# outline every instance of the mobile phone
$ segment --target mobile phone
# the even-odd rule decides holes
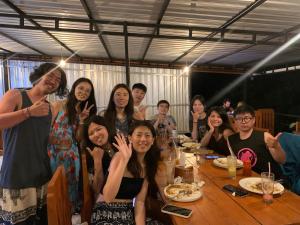
[[[177,216],[181,217],[186,218],[190,217],[192,213],[192,210],[190,209],[185,208],[176,206],[174,205],[166,204],[168,205],[166,205],[161,208],[161,212]]]
[[[220,157],[217,155],[205,155],[205,158],[208,159],[216,159]]]
[[[233,185],[227,184],[229,185],[226,185],[222,188],[232,193],[234,193],[238,196],[242,197],[248,195],[249,192],[243,189]]]

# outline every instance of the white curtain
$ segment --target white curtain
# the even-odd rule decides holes
[[[182,70],[153,68],[131,67],[130,70],[130,89],[133,84],[139,82],[144,83],[148,89],[145,99],[143,103],[149,106],[149,114],[151,115],[156,113],[156,105],[158,101],[164,99],[171,103],[170,114],[175,117],[179,131],[188,131],[189,101],[189,97],[188,93],[189,87],[189,78],[187,74],[182,74]],[[98,110],[106,109],[112,88],[119,83],[126,83],[125,67],[121,66],[98,65],[90,64],[83,64],[67,63],[63,68],[67,75],[68,88],[70,89],[75,80],[81,77],[89,78],[93,83],[95,90],[95,94]],[[29,87],[31,86],[28,78],[31,71],[37,66],[41,64],[41,62],[20,61],[10,60],[9,63],[10,87],[13,88]],[[50,98],[53,100],[53,96]]]
[[[182,70],[174,69],[149,68],[133,67],[130,70],[130,78],[131,88],[134,83],[144,83],[147,87],[147,93],[144,101],[147,106],[151,116],[157,113],[157,105],[158,101],[163,99],[167,100],[170,104],[170,114],[176,119],[177,125],[177,129],[180,131],[188,131],[189,101],[189,75],[184,74]]]

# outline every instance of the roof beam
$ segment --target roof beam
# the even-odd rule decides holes
[[[7,34],[0,31],[0,35],[5,37],[17,43],[30,49],[36,52],[37,52],[42,55],[47,55],[47,54],[31,46],[30,46],[27,44],[21,41],[16,39],[17,38],[14,38]]]
[[[185,40],[200,41],[221,42],[231,43],[250,44],[255,44],[253,43],[261,44],[261,41],[257,41],[241,39],[228,39],[224,38],[220,40],[219,38],[207,37],[202,37],[190,35],[190,34],[185,36],[183,35],[175,36],[177,35],[166,35],[156,34],[155,33],[154,38],[167,39]],[[41,27],[16,25],[4,24],[0,24],[0,27],[11,28],[16,29],[37,30],[63,32],[76,33],[93,34],[97,34],[99,33],[94,30],[89,30],[71,29],[55,27]],[[150,38],[154,35],[147,33],[134,33],[132,32],[127,34],[129,35],[127,36],[132,37]],[[101,32],[102,36],[106,35],[117,36],[125,36],[124,31],[120,32],[108,31],[103,31]],[[281,42],[266,42],[268,43],[264,43],[264,45],[276,46],[281,44]]]
[[[299,24],[290,28],[278,33],[265,38],[262,40],[261,40],[260,44],[263,45],[267,43],[269,41],[276,38],[287,35],[289,33],[300,28],[300,24]],[[227,57],[238,53],[248,49],[257,45],[259,43],[255,43],[241,48],[229,53],[227,53],[205,62],[205,64],[211,64],[211,63]],[[283,44],[282,42],[281,44]]]
[[[105,42],[105,39],[104,41],[102,34],[101,36],[101,32],[98,26],[99,25],[95,25],[94,27],[98,34],[97,34],[99,39],[103,46],[106,52],[106,53],[110,60],[112,60],[112,57],[109,51],[108,47]],[[94,18],[90,9],[86,0],[80,0],[81,3],[89,19],[94,19]]]
[[[218,29],[225,29],[253,10],[257,7],[264,3],[264,2],[268,0],[255,0],[254,2],[249,5],[241,11],[234,16],[229,20],[219,27]],[[172,64],[176,62],[185,56],[190,53],[204,43],[205,43],[205,41],[201,41],[199,42],[191,48],[179,56],[174,60],[170,63]],[[211,38],[215,36],[218,32],[213,32],[208,35],[207,34],[207,38]],[[222,37],[221,38],[222,40]]]
[[[278,34],[280,32],[272,32],[251,30],[229,29],[224,29],[207,27],[195,26],[191,26],[168,24],[145,23],[137,22],[126,22],[128,27],[154,28],[158,28],[159,30],[166,29],[172,29],[190,32],[196,31],[224,33],[236,34],[250,35],[251,37],[260,35],[265,36]],[[52,26],[60,30],[59,25],[61,21],[73,23],[76,28],[76,23],[92,25],[89,29],[71,29],[75,32],[82,33],[87,33],[94,30],[90,28],[97,24],[101,25],[106,24],[114,25],[119,26],[120,30],[123,29],[124,21],[103,20],[75,18],[64,17],[60,17],[32,15],[26,15],[26,19],[44,20],[48,22],[48,24],[53,24],[57,23],[57,26]],[[17,18],[24,21],[24,16],[18,14],[14,14],[0,13],[0,17],[7,18]],[[2,27],[9,26],[9,24],[1,24]],[[43,29],[47,30],[50,28],[44,26]]]
[[[27,17],[27,14],[23,11],[20,9],[9,0],[2,0],[4,3],[16,12],[25,18],[29,21],[34,25],[42,30],[42,31],[53,39],[63,47],[67,50],[73,54],[78,56],[75,51],[74,51],[67,46],[53,35],[48,31],[44,29],[43,28],[41,25],[32,19]]]
[[[106,58],[96,58],[86,57],[82,58],[75,57],[68,59],[68,63],[94,64],[125,66],[125,59],[114,59],[111,61]],[[203,72],[207,72],[216,73],[216,72],[232,74],[241,74],[245,72],[245,68],[240,67],[222,66],[214,66],[196,65],[191,69],[194,71]],[[168,62],[164,61],[148,61],[142,62],[139,60],[130,60],[130,65],[138,67],[157,68],[181,69],[186,65],[178,63],[170,66]],[[48,62],[56,62],[61,59],[61,55],[53,56],[45,56],[30,54],[18,54],[10,56],[11,61],[12,60],[37,61]],[[0,56],[6,57],[10,54],[0,53]]]
[[[0,47],[0,50],[5,51],[5,52],[14,54],[15,53],[11,51],[2,47]]]
[[[165,0],[162,6],[161,10],[159,14],[158,19],[156,24],[160,24],[163,17],[168,6],[170,2],[170,0]],[[152,36],[149,40],[146,47],[141,60],[144,61],[144,60],[149,49],[154,37],[154,34],[159,31],[157,27],[156,27],[153,29]]]

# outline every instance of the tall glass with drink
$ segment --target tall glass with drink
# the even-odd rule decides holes
[[[266,204],[271,204],[273,201],[274,182],[274,173],[264,172],[262,172],[261,175],[262,189],[263,195],[263,199]]]
[[[227,160],[228,172],[229,178],[234,179],[236,179],[236,168],[237,160],[236,156],[230,155],[231,156],[227,156]]]

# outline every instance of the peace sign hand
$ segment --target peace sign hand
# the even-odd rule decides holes
[[[130,158],[132,153],[132,145],[131,143],[128,145],[125,138],[123,134],[117,134],[115,138],[116,142],[117,140],[117,144],[115,143],[112,144],[119,150],[119,151],[122,157],[127,163]]]
[[[84,121],[87,117],[88,118],[91,108],[95,107],[94,106],[94,104],[92,104],[89,108],[88,105],[88,101],[87,101],[84,108],[82,112],[79,113],[79,117],[80,121]]]

